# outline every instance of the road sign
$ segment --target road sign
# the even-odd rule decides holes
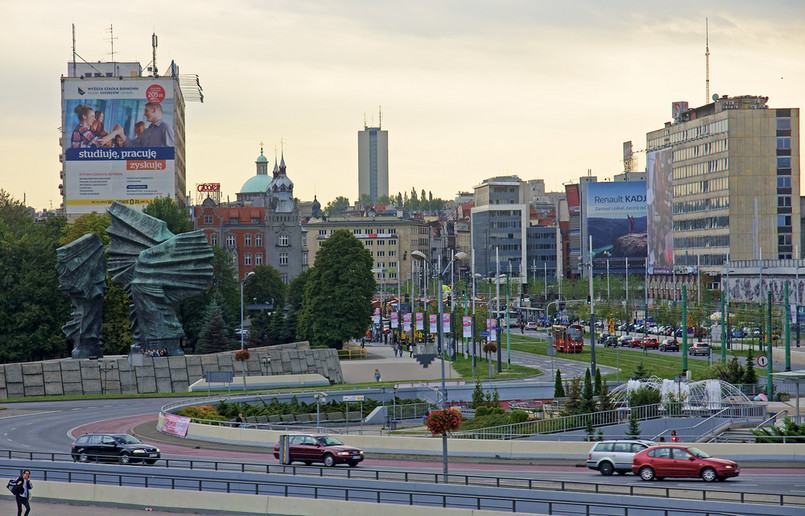
[[[344,395],[342,401],[346,402],[351,401],[364,401],[364,395]]]
[[[768,359],[766,355],[759,355],[756,359],[756,363],[758,366],[762,368],[767,366],[768,364]]]
[[[487,331],[480,331],[479,334],[482,337],[489,337],[489,332]]]
[[[553,357],[556,353],[557,351],[555,347],[554,346],[550,346],[547,348],[547,352],[548,356]]]

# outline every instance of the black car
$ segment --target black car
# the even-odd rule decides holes
[[[666,339],[662,341],[659,347],[659,351],[679,351],[680,349],[678,341],[674,339]]]
[[[108,434],[96,433],[94,434],[85,434],[76,439],[72,445],[71,454],[74,461],[86,462],[93,461],[113,461],[125,464],[136,462],[143,462],[147,464],[154,464],[160,457],[160,452],[158,448],[144,443],[135,437],[127,434]]]

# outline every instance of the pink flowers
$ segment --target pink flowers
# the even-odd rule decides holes
[[[245,361],[249,359],[250,357],[250,353],[248,349],[241,349],[243,350],[238,350],[234,355],[234,359],[237,361]]]
[[[430,413],[427,419],[426,425],[429,431],[434,435],[443,435],[458,430],[462,423],[463,419],[460,410],[454,406],[450,408],[436,410]]]

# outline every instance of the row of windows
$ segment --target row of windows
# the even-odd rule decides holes
[[[729,179],[725,177],[699,181],[690,183],[675,185],[673,188],[673,196],[681,196],[692,195],[711,192],[727,190],[729,189]]]
[[[678,220],[673,223],[674,231],[690,231],[710,229],[729,229],[729,216],[716,216],[714,217],[706,217],[698,219],[682,220]]]
[[[714,121],[707,124],[683,130],[671,135],[670,139],[672,144],[677,144],[688,140],[692,140],[711,135],[727,132],[728,130],[728,119],[723,119],[725,120]]]
[[[681,161],[695,158],[721,152],[724,152],[728,150],[728,139],[720,139],[712,142],[704,143],[700,145],[696,145],[677,150],[673,152],[673,159],[675,163]]]
[[[674,167],[673,172],[673,180],[679,180],[711,173],[728,170],[729,166],[729,159],[725,157],[699,163]]]
[[[387,230],[379,229],[378,230],[366,229],[362,231],[361,229],[353,229],[353,235],[368,234],[366,235],[375,234],[391,234],[396,235],[396,228],[392,228]],[[327,230],[319,230],[319,235],[323,236],[327,234]],[[335,230],[331,230],[331,234]]]
[[[488,227],[501,229],[502,228],[514,228],[518,229],[521,228],[521,219],[509,221],[499,221],[501,222],[491,221]]]
[[[378,246],[382,246],[386,245],[386,241],[384,240],[366,240],[365,243],[366,246],[372,246],[376,245]],[[388,243],[389,246],[395,246],[397,245],[397,241],[395,240],[389,240]]]
[[[678,214],[693,213],[712,210],[728,209],[730,204],[728,195],[706,199],[701,199],[676,202],[673,205],[674,214]]]
[[[278,253],[278,261],[279,265],[288,265],[289,259],[289,253]],[[254,253],[254,265],[257,266],[264,264],[263,253]],[[244,253],[244,266],[252,266],[252,253]],[[306,254],[302,257],[305,262],[307,261],[307,256]]]
[[[543,244],[533,244],[529,243],[528,245],[527,243],[527,250],[553,249],[557,248],[556,247],[555,243],[553,244],[549,243]]]
[[[679,249],[690,248],[704,248],[725,247],[729,247],[730,242],[728,233],[727,235],[695,236],[674,238],[674,247]],[[704,260],[701,265],[705,265]]]
[[[285,247],[289,246],[289,236],[287,235],[283,234],[278,237],[277,245],[281,247]],[[226,234],[226,245],[229,247],[236,247],[236,234]],[[254,245],[257,247],[263,247],[263,235],[260,233],[254,233]],[[243,238],[244,242],[244,247],[252,247],[252,233],[245,233]],[[211,245],[218,245],[218,238],[217,234],[211,234]]]

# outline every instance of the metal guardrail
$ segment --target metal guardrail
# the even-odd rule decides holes
[[[210,459],[168,458],[163,457],[154,465],[143,466],[148,473],[142,473],[154,477],[150,472],[169,468],[205,471],[268,474],[288,474],[301,477],[306,476],[325,478],[343,478],[360,480],[391,481],[409,483],[424,483],[503,488],[617,495],[643,496],[700,501],[765,504],[805,508],[805,495],[793,495],[781,493],[709,490],[700,488],[660,487],[655,484],[639,484],[617,485],[589,482],[502,476],[476,475],[449,473],[446,478],[441,471],[429,472],[351,468],[306,466],[209,460]],[[13,450],[0,450],[0,458],[10,460],[50,462],[72,462],[71,454],[58,452],[37,452]],[[62,471],[57,467],[53,471]]]
[[[314,499],[385,503],[427,507],[460,508],[517,512],[530,507],[532,511],[544,514],[591,514],[590,508],[605,509],[607,514],[628,516],[635,513],[636,506],[603,502],[591,503],[530,497],[520,497],[474,494],[425,492],[413,487],[408,489],[381,487],[376,488],[351,486],[344,487],[291,484],[282,480],[250,480],[210,479],[187,476],[165,475],[146,473],[83,472],[57,468],[45,469],[37,467],[37,473],[42,475],[44,481],[78,483],[98,485],[155,488],[207,492],[292,497],[310,497]],[[711,516],[741,516],[741,514],[719,511],[673,508],[653,508],[652,513],[661,513],[665,516],[683,514]]]

